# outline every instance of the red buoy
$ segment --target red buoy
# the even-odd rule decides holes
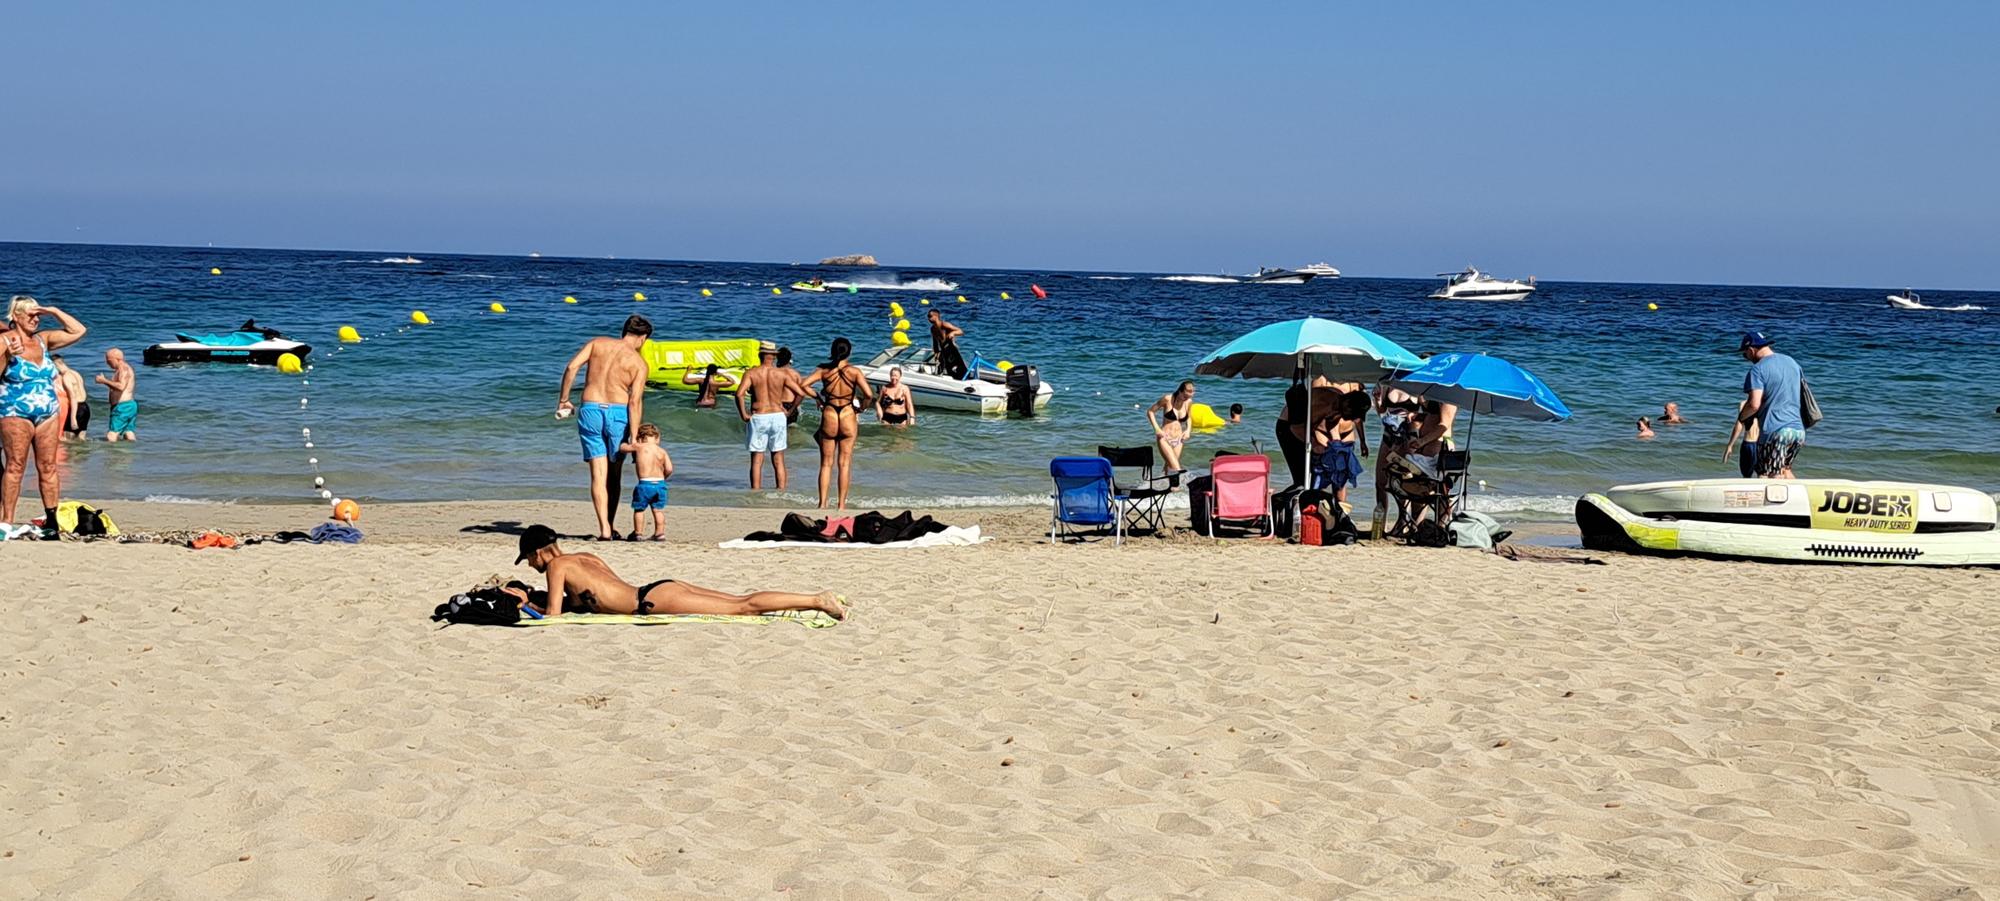
[[[1031,292],[1039,299],[1046,299],[1048,295],[1045,289],[1036,284],[1031,284]]]

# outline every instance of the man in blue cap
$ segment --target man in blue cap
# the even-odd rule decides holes
[[[1754,424],[1759,434],[1756,444],[1755,475],[1761,478],[1794,479],[1793,463],[1805,441],[1805,427],[1801,412],[1802,369],[1794,359],[1772,349],[1770,340],[1759,331],[1744,333],[1738,350],[1751,365],[1742,387],[1746,397],[1739,407],[1730,441],[1732,445],[1747,426]],[[1726,448],[1724,460],[1730,455]]]

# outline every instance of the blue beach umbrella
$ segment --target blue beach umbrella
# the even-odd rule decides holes
[[[1420,358],[1392,341],[1366,329],[1315,317],[1268,324],[1237,338],[1203,358],[1195,368],[1196,374],[1221,376],[1227,378],[1290,378],[1300,366],[1315,375],[1322,375],[1334,381],[1374,381],[1394,371],[1414,369],[1424,364]]]
[[[1466,451],[1470,453],[1473,428],[1480,413],[1551,422],[1567,420],[1572,414],[1549,387],[1530,372],[1502,359],[1481,354],[1447,353],[1433,356],[1419,367],[1389,381],[1391,386],[1409,394],[1454,405],[1471,411],[1472,416],[1466,431]],[[1459,494],[1462,500],[1470,486],[1461,481]]]
[[[1456,405],[1477,415],[1482,413],[1549,422],[1567,420],[1572,414],[1551,389],[1530,372],[1502,359],[1482,354],[1446,353],[1435,355],[1410,371],[1390,381],[1391,386],[1413,395]]]

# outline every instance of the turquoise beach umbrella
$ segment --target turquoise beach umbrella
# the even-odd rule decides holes
[[[1391,340],[1366,329],[1331,320],[1309,317],[1265,325],[1232,341],[1203,358],[1195,368],[1196,374],[1236,378],[1290,378],[1299,367],[1335,381],[1373,381],[1396,371],[1411,370],[1422,366],[1424,361]]]

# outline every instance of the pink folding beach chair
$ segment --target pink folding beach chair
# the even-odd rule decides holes
[[[1216,456],[1211,463],[1212,490],[1207,496],[1209,537],[1215,537],[1215,524],[1219,520],[1254,524],[1261,520],[1267,538],[1274,536],[1274,519],[1269,490],[1270,460],[1258,454]]]

